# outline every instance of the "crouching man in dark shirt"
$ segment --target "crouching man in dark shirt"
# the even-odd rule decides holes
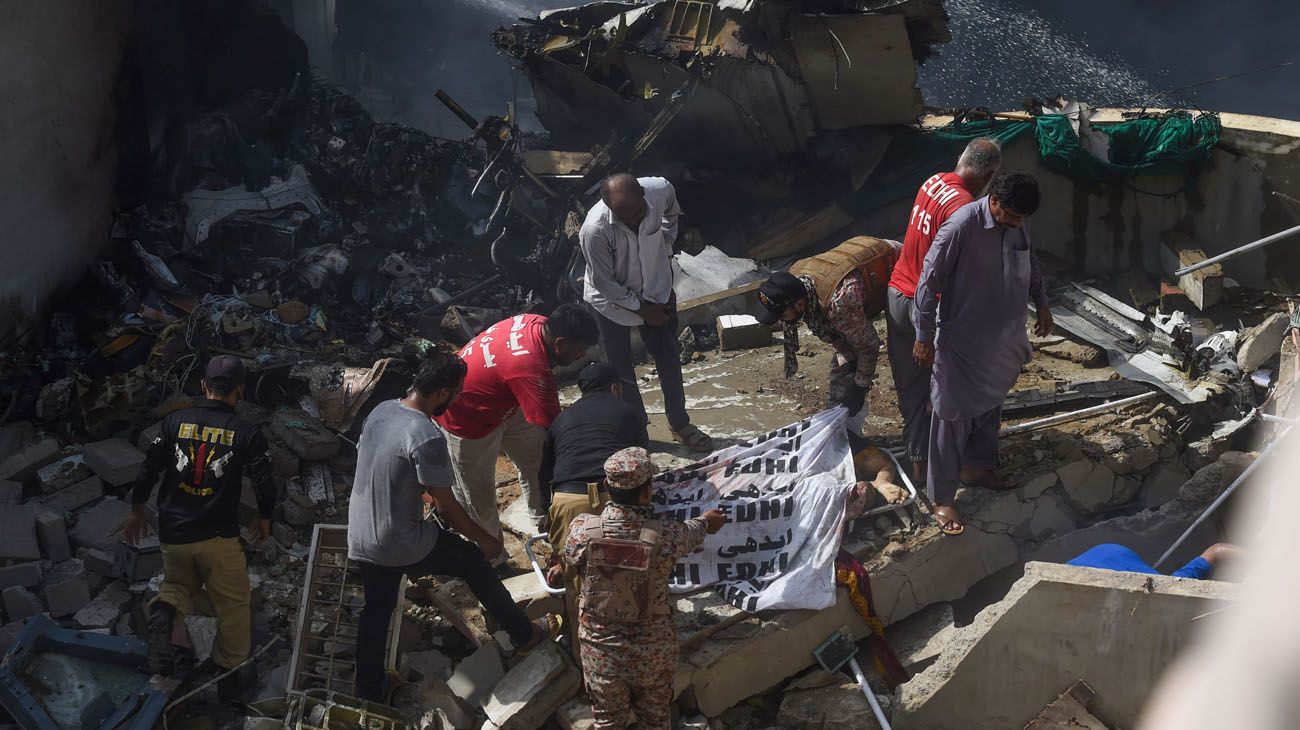
[[[576,571],[566,569],[559,555],[565,543],[571,521],[580,514],[599,514],[609,499],[604,480],[604,463],[611,455],[626,448],[649,446],[644,413],[623,399],[624,382],[615,367],[602,361],[586,365],[579,375],[581,398],[556,417],[546,437],[539,475],[539,485],[548,521],[548,539],[554,549],[555,561],[548,572],[548,582],[557,586],[562,581],[566,591],[566,633],[576,630],[578,616],[576,599],[580,576]],[[573,645],[576,654],[576,635]]]
[[[132,489],[133,508],[124,525],[124,538],[133,546],[148,529],[146,503],[159,477],[158,528],[164,563],[164,579],[158,596],[149,609],[148,640],[150,670],[164,675],[174,671],[171,637],[174,620],[190,611],[193,594],[204,586],[216,612],[217,631],[210,661],[221,671],[236,668],[249,657],[251,639],[250,585],[244,553],[240,543],[239,509],[243,475],[249,476],[255,490],[260,518],[252,529],[257,540],[264,540],[269,534],[276,495],[270,476],[270,451],[258,427],[238,417],[233,408],[243,395],[246,372],[242,360],[232,356],[217,356],[208,363],[202,385],[204,398],[197,406],[173,412],[165,418]],[[234,701],[251,682],[251,672],[231,673],[217,685],[222,701]]]

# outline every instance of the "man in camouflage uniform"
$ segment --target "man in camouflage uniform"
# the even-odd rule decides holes
[[[564,560],[582,575],[578,600],[580,654],[596,728],[627,728],[629,711],[635,712],[638,728],[670,728],[670,709],[679,646],[668,600],[668,580],[677,561],[700,546],[706,535],[716,533],[727,520],[718,509],[686,522],[654,519],[650,487],[654,469],[646,449],[634,447],[615,452],[603,465],[611,501],[599,515],[581,514],[573,520],[564,548]]]

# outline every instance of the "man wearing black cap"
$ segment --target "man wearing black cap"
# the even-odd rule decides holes
[[[211,656],[213,664],[222,671],[238,667],[250,653],[250,587],[245,558],[240,542],[239,510],[243,475],[249,476],[255,490],[260,518],[252,527],[258,542],[269,536],[276,495],[270,475],[270,452],[259,428],[236,415],[234,407],[243,395],[246,374],[242,360],[232,356],[217,356],[208,363],[201,386],[204,398],[196,406],[172,412],[164,420],[132,489],[132,510],[123,527],[126,543],[134,545],[148,529],[147,502],[155,484],[162,477],[158,500],[158,529],[164,561],[164,581],[149,613],[148,644],[151,672],[172,673],[171,634],[174,620],[190,611],[193,594],[204,587],[217,614],[217,633]],[[235,700],[250,678],[234,672],[217,685],[222,700]]]
[[[827,252],[795,263],[788,272],[777,272],[759,287],[759,299],[764,308],[757,319],[764,324],[783,323],[785,344],[785,375],[790,378],[797,370],[798,326],[801,320],[821,340],[833,346],[837,354],[832,361],[828,390],[829,407],[844,406],[849,412],[848,430],[860,436],[867,414],[866,399],[874,378],[881,343],[872,320],[884,309],[885,286],[900,246],[896,242],[862,236],[854,238]]]
[[[548,521],[548,537],[557,558],[547,579],[554,583],[562,575],[566,593],[566,631],[573,631],[577,624],[578,573],[566,567],[558,556],[564,545],[571,521],[580,514],[599,514],[609,498],[604,482],[604,463],[613,454],[627,447],[648,445],[645,421],[641,411],[623,399],[623,381],[616,368],[604,362],[596,362],[586,366],[579,374],[580,399],[557,416],[545,441],[539,482]]]

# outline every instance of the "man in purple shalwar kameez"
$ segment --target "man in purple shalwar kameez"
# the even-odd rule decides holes
[[[1038,266],[1031,245],[1027,220],[1039,206],[1039,189],[1033,177],[1023,173],[1011,173],[995,178],[988,195],[963,207],[941,227],[926,257],[916,293],[917,318],[914,357],[921,366],[934,362],[931,389],[933,417],[930,435],[928,492],[944,534],[960,534],[963,528],[952,502],[960,482],[995,485],[1001,408],[1023,365],[1030,361],[1033,352],[1026,333],[1027,302],[1032,298],[1037,308],[1037,335],[1046,336],[1053,325]]]

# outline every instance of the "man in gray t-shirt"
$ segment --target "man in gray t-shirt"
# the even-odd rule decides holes
[[[387,632],[403,576],[447,575],[462,578],[487,611],[507,632],[513,644],[525,652],[548,636],[547,624],[535,624],[518,608],[485,556],[495,556],[503,549],[500,541],[473,521],[454,497],[451,487],[453,482],[446,441],[432,418],[442,413],[460,391],[467,370],[463,360],[456,356],[435,351],[424,359],[406,397],[379,404],[365,421],[358,446],[357,466],[349,510],[348,554],[362,574],[366,601],[359,619],[356,658],[356,692],[363,699],[383,702],[388,689],[383,663]],[[440,516],[452,530],[441,531],[436,522],[422,519],[424,491],[429,493]]]
[[[379,404],[365,421],[358,448],[358,458],[349,511],[349,558],[392,567],[409,565],[432,550],[438,538],[437,522],[422,519],[424,487],[451,487],[452,481],[447,446],[441,430],[427,415],[395,399]]]

